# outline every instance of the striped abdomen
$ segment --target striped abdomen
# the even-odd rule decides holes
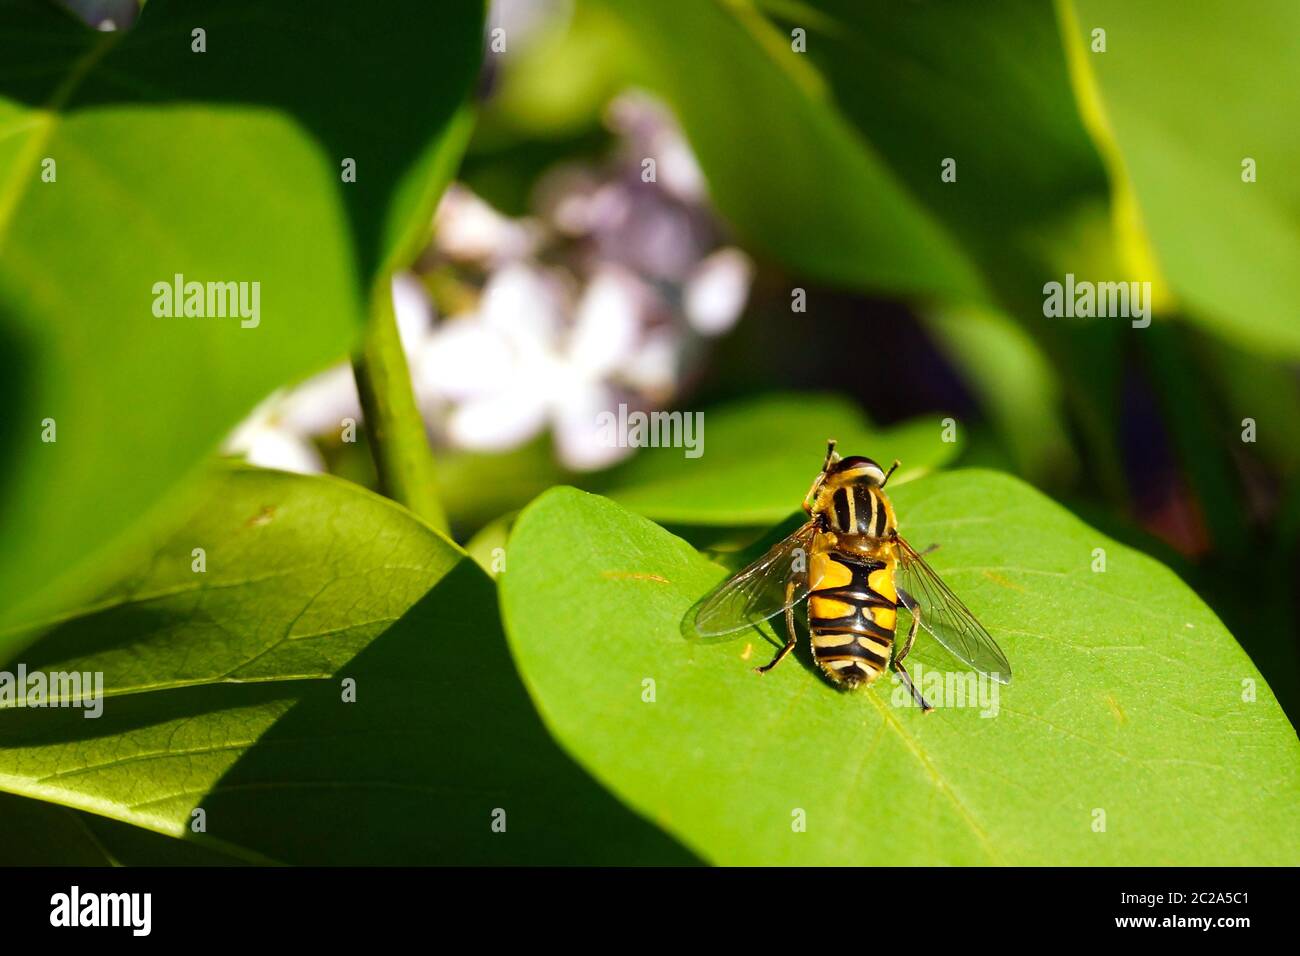
[[[810,578],[818,583],[809,596],[809,627],[814,658],[831,679],[848,687],[871,682],[887,668],[891,654],[896,624],[897,594],[894,586],[891,562],[852,551],[832,550],[812,553],[809,566]]]

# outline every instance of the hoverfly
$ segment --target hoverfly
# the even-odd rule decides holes
[[[959,659],[1002,683],[1010,683],[1011,671],[1008,661],[989,633],[898,532],[893,507],[884,490],[899,461],[886,472],[874,461],[862,456],[840,457],[831,440],[822,469],[804,498],[803,509],[811,518],[760,558],[714,589],[696,605],[695,631],[704,638],[732,633],[785,612],[786,642],[769,663],[755,669],[762,674],[774,668],[796,645],[793,606],[808,597],[808,621],[814,659],[832,682],[847,690],[871,683],[888,667],[896,671],[917,704],[927,712],[933,709],[917,690],[903,664],[921,626]],[[894,643],[899,606],[910,612],[911,626],[901,648]]]

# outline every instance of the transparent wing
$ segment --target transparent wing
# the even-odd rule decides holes
[[[777,615],[806,596],[812,586],[808,573],[809,547],[815,533],[815,523],[808,522],[771,548],[766,554],[725,581],[698,602],[694,620],[695,631],[702,637],[714,637],[738,631]],[[787,587],[792,581],[795,587],[787,596]]]
[[[916,551],[903,538],[897,538],[899,557],[898,584],[920,608],[921,626],[953,654],[976,669],[1005,684],[1011,681],[1011,668],[1005,656],[989,633]],[[902,602],[911,609],[907,597]]]

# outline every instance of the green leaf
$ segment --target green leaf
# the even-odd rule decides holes
[[[1014,460],[1016,473],[1038,485],[1048,484],[1067,485],[1079,466],[1071,449],[1064,419],[1062,388],[1046,358],[1023,328],[1000,312],[972,307],[963,309],[932,309],[921,320],[946,356],[963,371],[966,382],[979,396],[981,405]]]
[[[377,10],[345,0],[314,4],[309,17],[292,3],[151,0],[131,31],[103,33],[88,29],[55,4],[17,0],[0,6],[0,327],[1,473],[0,613],[18,621],[20,604],[48,606],[60,598],[60,583],[79,582],[100,563],[92,555],[153,507],[212,450],[223,434],[273,389],[345,356],[354,343],[372,289],[428,230],[431,210],[469,131],[462,103],[471,88],[480,55],[482,10],[478,3],[435,5],[407,0]],[[154,316],[154,285],[180,275],[190,282],[260,282],[259,320]],[[356,182],[342,182],[343,161],[356,160]],[[196,28],[206,29],[206,52],[192,52]],[[45,419],[54,419],[57,442],[42,442]]]
[[[510,528],[518,512],[509,512],[488,523],[473,535],[464,546],[467,553],[489,576],[495,578],[504,570],[503,563]]]
[[[1294,42],[1300,28],[1300,6],[1289,0],[1264,0],[1243,17],[1240,6],[1225,0],[1188,4],[1170,0],[1136,3],[1113,0],[1079,0],[1062,2],[1071,42],[1076,43],[1084,88],[1095,89],[1102,149],[1115,150],[1119,174],[1130,184],[1161,273],[1185,305],[1187,315],[1222,336],[1267,355],[1278,349],[1293,359],[1300,355],[1300,328],[1294,320],[1300,286],[1300,184],[1293,172],[1300,145],[1300,64]],[[1092,30],[1106,29],[1106,52],[1091,53]],[[1248,157],[1256,161],[1257,182],[1244,183],[1242,163]]]
[[[510,565],[501,582],[503,616],[516,660],[548,726],[566,748],[619,796],[712,862],[734,864],[1292,864],[1300,846],[1300,743],[1259,673],[1210,610],[1164,566],[1101,535],[1026,485],[995,472],[966,471],[934,475],[898,488],[894,497],[903,531],[918,546],[940,543],[931,563],[995,635],[1016,673],[993,707],[941,707],[930,715],[902,705],[903,695],[887,678],[854,693],[835,690],[813,669],[802,638],[799,652],[765,677],[752,672],[773,650],[756,631],[721,645],[687,641],[678,630],[684,614],[722,575],[680,540],[604,499],[565,488],[548,492],[522,512],[510,538]],[[926,636],[908,659],[914,673],[957,666]],[[1105,550],[1105,572],[1092,570],[1096,548]],[[643,700],[645,681],[653,681],[654,703]],[[807,832],[794,831],[802,810]]]
[[[60,806],[0,794],[0,822],[4,825],[5,840],[0,843],[0,866],[37,866],[57,863],[65,865],[92,866],[113,865],[114,859],[86,825],[86,816]]]
[[[901,183],[897,174],[835,108],[824,80],[749,3],[688,0],[621,0],[606,3],[610,11],[623,19],[649,82],[672,102],[707,175],[713,199],[743,236],[805,275],[820,280],[962,298],[983,298],[983,282],[966,256],[927,209]]]
[[[1055,16],[1047,3],[1013,0],[988,9],[955,2],[904,4],[827,0],[814,4],[756,0],[626,0],[608,5],[631,26],[630,34],[643,51],[650,81],[672,101],[709,180],[713,198],[740,233],[806,276],[861,288],[935,297],[948,302],[990,302],[991,292],[1012,305],[1041,301],[1041,285],[1057,271],[1045,261],[1047,241],[1070,243],[1075,215],[1106,200],[1104,169],[1078,115]],[[944,161],[956,160],[955,182],[942,177]]]
[[[1120,329],[1115,321],[1043,322],[1043,284],[1101,265],[1101,277],[1112,274],[1115,235],[1105,221],[1109,182],[1097,149],[1080,117],[1058,23],[1051,5],[1037,0],[1007,0],[991,6],[957,2],[891,3],[856,0],[606,0],[644,56],[647,82],[670,100],[699,159],[715,202],[745,240],[804,276],[830,284],[911,298],[926,306],[995,306],[1024,325],[1057,368],[1102,486],[1114,500],[1122,497],[1121,475],[1107,464],[1115,458],[1114,397],[1118,389]],[[955,161],[955,181],[943,177],[947,160]],[[801,30],[807,52],[791,49]]]
[[[491,453],[456,450],[448,450],[439,456],[437,467],[438,481],[448,508],[453,528],[459,538],[476,531],[505,512],[516,511],[552,485],[567,482],[574,477],[558,463],[549,435],[505,452]]]
[[[230,857],[297,863],[543,863],[691,860],[679,847],[626,811],[560,752],[546,734],[515,672],[499,625],[494,585],[463,552],[399,506],[344,481],[224,468],[209,480],[202,505],[185,525],[99,598],[53,626],[20,657],[29,672],[102,672],[102,716],[89,720],[81,708],[0,708],[0,790],[88,812],[188,841]],[[190,829],[196,807],[206,814],[206,832]],[[194,548],[205,548],[206,571],[194,572]],[[491,830],[496,809],[505,810],[506,833]],[[355,680],[355,702],[344,702],[344,680]]]
[[[629,508],[658,521],[683,524],[766,525],[779,521],[799,507],[824,458],[827,439],[837,439],[840,454],[875,457],[886,469],[896,457],[903,462],[891,483],[901,483],[944,465],[960,450],[957,441],[943,441],[945,430],[942,418],[918,419],[887,428],[873,427],[853,402],[831,395],[777,394],[744,401],[702,412],[701,455],[690,459],[682,448],[646,448],[598,484],[600,489]]]
[[[1232,342],[1216,335],[1194,334],[1189,339],[1193,361],[1224,410],[1219,416],[1220,440],[1241,441],[1247,418],[1256,423],[1256,453],[1272,468],[1285,477],[1300,474],[1300,383],[1295,376],[1293,365],[1279,355],[1268,360],[1239,348]]]
[[[179,840],[103,817],[51,803],[0,793],[0,825],[7,836],[0,846],[0,866],[47,866],[51,865],[114,866],[237,865],[245,861],[184,840]]]

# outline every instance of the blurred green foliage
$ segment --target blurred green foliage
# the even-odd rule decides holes
[[[135,528],[266,394],[348,354],[365,315],[371,289],[423,242],[435,200],[451,174],[467,134],[463,104],[478,65],[482,10],[466,3],[447,11],[405,3],[383,18],[343,0],[315,5],[310,18],[289,4],[269,4],[248,17],[231,4],[218,15],[196,0],[154,0],[129,32],[95,32],[43,0],[18,0],[0,6],[0,167],[0,387],[7,408],[0,438],[4,498],[0,500],[0,627],[47,608],[111,569],[104,547]],[[160,318],[154,314],[154,284],[178,275],[197,282],[258,281],[261,291],[259,324],[246,329],[237,318]],[[412,64],[437,49],[440,67],[417,92],[407,81]],[[205,23],[207,52],[193,52],[191,30]],[[343,159],[357,161],[356,182],[342,181]],[[57,442],[41,441],[45,419],[54,419]],[[57,180],[42,181],[45,157],[55,160]]]

